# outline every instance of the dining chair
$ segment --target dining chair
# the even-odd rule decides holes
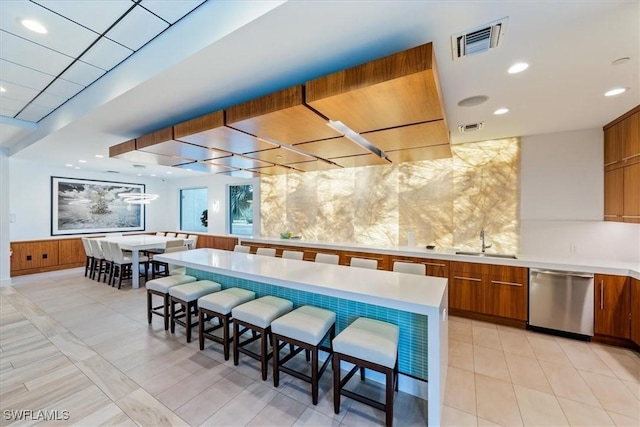
[[[190,234],[186,237],[191,241],[187,243],[188,250],[189,249],[196,249],[197,247],[198,235],[196,234]]]
[[[419,275],[426,275],[426,266],[420,263],[402,262],[396,261],[393,265],[393,271],[398,272]]]
[[[338,265],[339,261],[339,255],[335,254],[317,253],[315,258],[315,262],[317,263],[321,263]]]
[[[103,270],[105,261],[104,256],[102,250],[100,241],[95,239],[89,239],[88,241],[91,247],[91,249],[94,259],[93,267],[91,271],[90,278],[96,281],[96,272],[97,274],[97,280],[99,281]]]
[[[187,238],[187,234],[183,233],[178,233],[176,236],[176,238],[181,239],[185,239]]]
[[[276,249],[274,248],[266,248],[262,247],[257,249],[256,254],[259,255],[266,256],[275,257],[276,253]]]
[[[132,272],[132,259],[124,255],[120,246],[117,242],[106,242],[110,245],[110,249],[113,260],[113,273],[110,278],[111,286],[115,286],[115,280],[118,279],[118,289],[121,289],[122,280],[132,278],[134,274],[140,274],[140,272]],[[144,276],[146,281],[148,278],[149,262],[149,258],[145,256],[139,256],[139,264],[144,266],[145,270]]]
[[[282,254],[282,258],[290,259],[303,260],[303,252],[299,251],[285,250],[283,250]]]
[[[85,272],[84,274],[86,278],[92,269],[93,267],[94,259],[88,239],[89,238],[83,237],[81,239],[86,256],[86,259]]]
[[[175,238],[176,237],[176,233],[174,232],[167,232],[166,234],[166,238],[167,237]]]
[[[378,260],[372,259],[368,259],[362,258],[352,257],[350,261],[350,266],[353,267],[365,268],[370,269],[374,269],[374,270],[378,268]]]

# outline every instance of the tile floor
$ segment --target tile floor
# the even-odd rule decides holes
[[[319,405],[311,405],[307,384],[284,374],[280,386],[274,389],[270,376],[267,382],[261,381],[258,363],[243,356],[237,368],[232,361],[225,362],[219,345],[213,343],[199,352],[197,340],[187,345],[182,331],[173,335],[163,330],[161,319],[156,316],[150,328],[146,320],[146,295],[144,290],[114,289],[84,278],[80,269],[14,278],[14,285],[0,290],[0,425],[10,425],[4,410],[17,409],[69,411],[70,419],[45,424],[88,426],[106,425],[279,426],[293,425],[326,426],[383,425],[384,416],[381,412],[344,397],[340,415],[333,414],[330,370],[322,379]],[[579,342],[460,318],[451,318],[449,334],[450,363],[443,419],[444,425],[595,425],[599,426],[640,425],[640,355],[629,350]],[[425,425],[427,402],[399,392],[394,405],[396,426]],[[380,390],[365,383],[357,386],[374,394]]]

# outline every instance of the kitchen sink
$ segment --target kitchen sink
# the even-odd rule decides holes
[[[465,251],[457,251],[456,254],[469,256],[488,257],[503,258],[508,259],[517,259],[516,255],[512,254],[489,253]]]

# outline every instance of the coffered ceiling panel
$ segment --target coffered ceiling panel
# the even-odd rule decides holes
[[[266,162],[260,160],[238,155],[232,155],[234,156],[225,157],[212,160],[211,163],[220,164],[234,167],[244,169],[253,169],[261,167],[267,167],[273,164]]]
[[[378,131],[361,134],[363,137],[374,145],[386,152],[390,150],[395,150],[445,144],[449,144],[449,135],[448,130],[443,120],[399,127]]]
[[[0,59],[0,76],[3,81],[6,81],[34,89],[41,90],[45,88],[54,78],[54,76],[2,59]]]
[[[331,159],[331,161],[345,168],[366,166],[379,165],[386,165],[390,164],[390,161],[379,157],[373,154],[367,154],[363,155],[337,158]]]
[[[130,8],[135,5],[129,0],[116,0],[100,1],[98,6],[96,0],[33,0],[38,4],[88,28],[100,34],[107,30],[112,24]]]
[[[308,153],[324,158],[350,156],[370,153],[369,151],[345,137],[338,137],[319,141],[297,144],[294,147]]]
[[[0,53],[5,60],[52,75],[57,75],[69,65],[74,59],[62,54],[9,33],[0,31],[0,45],[3,49]]]
[[[335,169],[339,169],[340,166],[323,161],[319,160],[305,162],[297,163],[293,163],[288,165],[296,169],[306,172],[321,171]]]
[[[77,61],[67,69],[60,77],[64,79],[84,86],[88,86],[104,74],[107,71],[81,61]]]
[[[299,172],[301,172],[295,169],[277,165],[273,166],[253,169],[248,170],[256,172],[261,174],[268,175],[280,175]]]
[[[92,46],[90,50],[82,56],[82,61],[105,70],[109,70],[117,65],[133,53],[134,51],[125,47],[106,38],[101,38],[96,44]]]
[[[173,156],[193,160],[204,160],[229,156],[229,153],[223,152],[202,147],[191,144],[173,140],[163,142],[143,147],[137,147],[137,150],[169,156]]]
[[[141,5],[171,24],[175,23],[180,18],[193,10],[203,2],[198,0],[194,1],[190,0],[142,0]]]
[[[111,29],[106,36],[111,39],[133,50],[137,50],[167,28],[169,24],[143,8],[136,7]]]
[[[315,160],[314,157],[292,151],[282,147],[273,149],[260,151],[252,153],[247,153],[245,156],[281,165],[301,162]]]
[[[34,3],[26,0],[0,1],[0,28],[7,32],[26,40],[72,57],[77,57],[85,50],[87,46],[98,38],[98,34],[71,21],[57,14],[53,13]],[[25,19],[35,20],[44,26],[47,30],[47,34],[37,33],[26,28],[20,22]]]
[[[214,148],[240,154],[268,149],[277,147],[277,145],[264,141],[259,140],[255,137],[224,126],[188,135],[181,134],[179,125],[174,126],[176,139],[188,142],[205,147]]]

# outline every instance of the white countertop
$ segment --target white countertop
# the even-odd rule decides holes
[[[453,251],[435,250],[429,250],[423,247],[393,246],[366,247],[351,243],[341,243],[317,241],[308,241],[300,239],[292,239],[239,237],[240,242],[250,242],[305,247],[311,247],[397,255],[465,262],[485,263],[492,264],[567,271],[578,271],[583,272],[630,276],[640,280],[640,263],[626,262],[576,257],[569,257],[561,258],[522,254],[516,254],[517,259],[513,259],[483,256],[456,255]]]
[[[198,249],[167,254],[155,255],[154,259],[164,262],[219,274],[341,298],[427,315],[437,314],[440,307],[447,304],[447,279],[368,269],[317,263],[212,249]]]

